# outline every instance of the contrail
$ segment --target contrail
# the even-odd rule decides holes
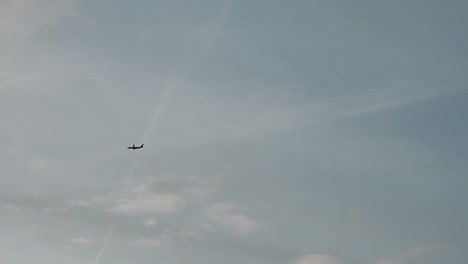
[[[116,226],[116,222],[112,223],[107,233],[104,241],[98,253],[93,262],[94,264],[98,264],[101,257],[106,249],[111,237],[112,237],[114,230]],[[118,197],[119,199],[123,197],[125,190],[125,186],[129,185],[130,182],[133,177],[135,170],[137,166],[137,159],[134,159],[131,166],[128,174],[126,178],[124,183],[124,187],[122,188],[120,193]]]
[[[101,257],[107,247],[107,246],[112,235],[115,227],[116,225],[114,224],[116,223],[112,224],[108,232],[102,247],[101,248],[93,263],[98,264]]]
[[[141,142],[145,143],[150,135],[153,131],[159,119],[163,109],[170,97],[175,86],[173,82],[169,82],[166,86],[160,103],[155,110],[151,120],[146,131],[143,136]],[[98,253],[93,262],[94,264],[98,264],[100,259],[105,251],[112,236],[114,232],[116,226],[115,222],[111,224],[111,225],[103,243]],[[118,199],[122,198],[125,192],[125,186],[129,184],[133,177],[138,163],[136,158],[134,158],[128,174],[125,180],[124,185],[118,197]]]
[[[109,244],[109,241],[114,233],[115,226],[116,226],[115,222],[113,223],[112,223],[109,229],[109,231],[107,231],[106,237],[103,242],[100,250],[93,262],[94,264],[98,264],[100,259],[101,259],[102,255],[107,248],[107,244]],[[126,178],[124,182],[124,185],[118,197],[118,199],[122,198],[122,197],[125,192],[125,186],[127,186],[135,173],[135,169],[136,169],[138,163],[136,158],[134,158],[131,166]]]
[[[173,89],[176,85],[172,82],[169,82],[166,86],[165,90],[160,103],[156,109],[155,110],[153,116],[147,129],[141,141],[142,143],[146,143],[150,134],[152,133],[155,127],[155,126],[159,119],[163,109],[168,101],[170,97],[172,94]]]
[[[166,104],[169,100],[176,85],[173,81],[169,81],[166,85],[162,98],[159,105],[157,106],[151,119],[148,127],[142,138],[141,143],[147,143],[149,137],[154,130],[162,112]],[[228,16],[229,10],[234,1],[227,0],[222,7],[219,15],[214,17],[214,19],[209,25],[213,24],[217,25],[224,22]],[[107,234],[104,242],[99,252],[94,261],[95,264],[97,264],[105,251],[110,240],[113,234],[116,225],[117,224],[113,223],[110,228]],[[137,160],[135,159],[133,163],[128,176],[127,175],[126,183],[129,184],[130,180],[133,178],[135,170],[137,166]],[[194,58],[191,58],[189,63],[186,68],[187,72],[191,71],[193,67],[195,62]],[[178,256],[176,260],[179,264],[181,261],[181,256],[176,252],[177,256]],[[122,189],[121,193],[119,197],[120,198],[123,196],[125,189]],[[212,36],[208,36],[206,39],[211,40]]]

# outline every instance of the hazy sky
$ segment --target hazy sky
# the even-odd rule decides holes
[[[108,0],[0,0],[0,16],[0,262],[17,264],[82,263],[122,264],[149,263],[188,264],[416,264],[468,263],[468,48],[467,0],[381,0],[289,0],[171,0],[138,1]],[[126,151],[128,145],[145,143],[144,150]]]

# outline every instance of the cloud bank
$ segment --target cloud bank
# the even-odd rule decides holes
[[[228,230],[234,234],[238,236],[243,237],[247,236],[259,230],[261,224],[243,214],[234,212],[236,208],[234,204],[227,202],[223,202],[211,204],[206,210],[206,217],[213,221],[218,225]]]
[[[333,256],[328,255],[314,254],[310,254],[304,256],[296,261],[289,264],[344,264],[344,262]]]

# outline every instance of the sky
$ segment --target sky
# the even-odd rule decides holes
[[[468,2],[460,0],[435,1],[307,0],[176,0],[129,1],[115,0],[0,0],[0,8],[0,236],[0,262],[20,264],[81,263],[121,264],[148,263],[187,264],[415,264],[468,263],[468,162],[468,74],[468,45],[467,18]],[[125,147],[145,143],[143,150],[131,151]]]

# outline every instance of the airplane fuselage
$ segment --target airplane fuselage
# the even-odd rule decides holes
[[[130,147],[127,147],[127,149],[135,150],[143,148],[144,144],[140,145],[142,146],[136,146],[134,145]]]

